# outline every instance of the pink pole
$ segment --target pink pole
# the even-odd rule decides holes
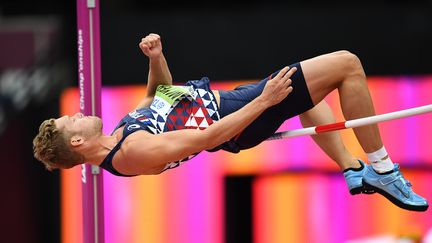
[[[77,0],[78,65],[78,72],[80,96],[80,109],[83,114],[101,117],[101,73],[100,50],[99,6],[99,0]],[[104,243],[104,226],[103,203],[103,176],[100,167],[82,164],[82,182],[83,200],[82,204],[83,208],[83,241],[86,243]]]
[[[271,137],[266,140],[275,140],[288,138],[306,135],[312,135],[320,133],[339,130],[374,124],[381,122],[398,119],[406,117],[418,115],[432,112],[432,104],[418,107],[402,110],[384,114],[362,118],[346,121],[318,126],[305,128],[282,132],[276,133]]]

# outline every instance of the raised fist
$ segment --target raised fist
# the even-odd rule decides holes
[[[162,52],[162,45],[160,36],[156,34],[151,33],[144,38],[142,38],[140,44],[139,42],[139,46],[144,54],[148,57],[151,58],[156,58],[160,56]]]

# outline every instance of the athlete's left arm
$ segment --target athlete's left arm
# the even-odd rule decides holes
[[[136,108],[149,107],[153,99],[158,85],[172,85],[172,77],[166,60],[162,51],[162,45],[160,36],[156,34],[150,34],[142,39],[139,45],[142,51],[149,59],[149,70],[146,94],[142,101],[138,104]]]

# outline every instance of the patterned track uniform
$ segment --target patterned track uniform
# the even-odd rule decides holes
[[[259,82],[240,86],[233,90],[227,91],[219,91],[220,97],[220,108],[218,107],[213,93],[209,85],[209,79],[205,77],[199,80],[188,81],[184,86],[158,86],[152,105],[131,112],[122,119],[114,130],[124,126],[123,137],[104,160],[100,166],[115,175],[125,176],[117,171],[112,165],[112,158],[118,150],[126,137],[136,131],[143,130],[153,134],[157,134],[182,129],[204,129],[225,116],[238,110],[260,95],[267,82],[279,72],[279,70]],[[265,111],[244,130],[230,140],[208,151],[212,152],[222,149],[234,153],[256,146],[276,132],[285,120],[300,114],[312,108],[313,104],[299,62],[290,66],[298,69],[291,78],[293,90],[283,101]],[[168,163],[161,172],[177,167],[182,163],[196,156],[195,154],[181,160]]]
[[[220,119],[219,113],[214,95],[209,86],[209,79],[205,77],[200,80],[195,80],[189,81],[183,86],[166,86],[162,85],[158,86],[154,100],[150,106],[132,111],[123,118],[116,127],[114,131],[123,126],[124,126],[123,137],[107,156],[100,166],[113,174],[120,176],[125,176],[117,171],[112,165],[112,159],[121,146],[126,137],[137,131],[144,130],[153,134],[157,134],[182,129],[205,129],[215,121]],[[165,167],[163,171],[177,167],[182,163],[196,156],[195,154],[181,160],[168,163]]]

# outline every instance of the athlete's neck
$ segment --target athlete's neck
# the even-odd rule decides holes
[[[85,162],[94,165],[100,165],[108,154],[115,146],[118,142],[119,141],[117,136],[113,135],[114,136],[101,135],[100,137],[96,138],[92,141],[89,141],[89,144],[83,153],[84,154]]]

